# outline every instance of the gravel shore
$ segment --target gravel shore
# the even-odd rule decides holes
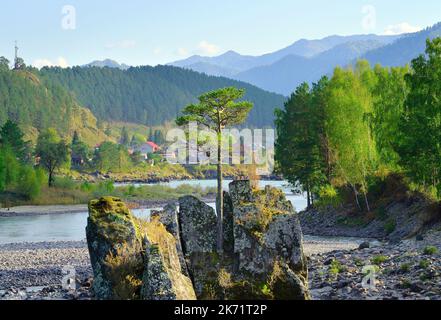
[[[310,273],[310,287],[313,298],[318,300],[336,299],[340,300],[355,299],[441,299],[441,258],[439,251],[431,255],[424,255],[424,249],[428,246],[435,246],[441,251],[441,232],[430,233],[421,241],[409,240],[396,244],[384,244],[377,241],[370,241],[370,248],[358,249],[364,240],[353,238],[326,238],[305,236],[304,247],[307,256]],[[90,299],[90,285],[92,274],[86,241],[78,242],[54,242],[9,244],[0,246],[0,300],[5,299]],[[381,256],[384,261],[378,263],[377,286],[373,291],[362,288],[363,266],[373,264],[372,259]],[[61,290],[62,267],[73,266],[76,272],[76,282],[78,290],[74,293]],[[339,269],[337,274],[331,269]]]
[[[92,277],[92,270],[90,264],[87,244],[84,240],[79,242],[54,242],[32,243],[9,244],[0,246],[0,290],[6,290],[14,287],[19,289],[23,288],[60,285],[62,276],[62,268],[66,266],[74,266],[76,271],[79,282],[83,282]],[[336,239],[325,240],[314,237],[305,237],[305,251],[307,255],[328,252],[334,250],[349,250],[358,247],[360,240],[350,239],[344,241]]]

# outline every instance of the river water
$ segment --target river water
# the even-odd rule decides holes
[[[79,241],[85,239],[85,229],[87,222],[88,212],[79,212],[81,213],[55,214],[28,216],[6,217],[0,217],[0,244],[31,242],[70,241]],[[270,185],[282,189],[297,211],[303,211],[306,207],[306,200],[302,195],[293,195],[288,184],[283,181],[261,181],[260,186]],[[182,184],[199,185],[202,187],[214,187],[218,184],[216,180],[190,180],[186,181],[173,181],[162,184],[177,187]],[[148,218],[152,210],[158,210],[161,208],[150,208],[148,209],[136,209],[132,211],[137,217]],[[231,181],[227,180],[223,182],[226,190]],[[214,207],[215,203],[209,203],[210,206]]]

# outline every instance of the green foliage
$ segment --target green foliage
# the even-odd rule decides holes
[[[384,263],[390,259],[386,256],[382,255],[376,255],[378,256],[374,256],[371,260],[371,262],[375,265],[379,266],[383,264]]]
[[[49,186],[52,186],[54,182],[54,175],[55,171],[63,166],[68,160],[68,156],[69,152],[68,147],[64,141],[62,141],[55,130],[56,129],[48,129],[41,132],[39,136],[37,141],[37,145],[35,151],[36,155],[39,157],[39,165],[45,169],[49,173],[48,182]]]
[[[342,204],[343,202],[341,197],[339,194],[337,189],[331,185],[325,185],[325,186],[319,188],[318,195],[319,200],[316,204],[317,207],[324,208],[331,206],[331,207],[336,208]]]
[[[428,260],[421,260],[419,264],[419,267],[422,269],[427,269],[430,265],[430,261]]]
[[[121,131],[120,142],[120,144],[126,147],[128,147],[130,142],[128,132],[126,127],[123,127]]]
[[[353,199],[360,209],[370,211],[369,197],[375,198],[380,194],[378,188],[384,187],[384,180],[390,175],[398,174],[407,176],[416,191],[422,191],[435,199],[439,199],[441,192],[441,171],[438,166],[441,161],[441,101],[441,38],[427,41],[426,54],[412,61],[411,67],[384,68],[378,65],[372,69],[366,61],[359,61],[355,66],[346,69],[336,68],[332,77],[329,81],[324,80],[311,89],[307,84],[300,85],[285,105],[285,109],[276,113],[276,123],[278,138],[276,149],[276,160],[281,171],[291,183],[313,194],[308,196],[311,202],[318,197],[318,205],[329,202],[333,195],[332,189],[327,190],[327,184],[335,188],[350,188],[354,195]],[[388,221],[385,227],[389,233],[395,229],[394,223]],[[360,200],[360,195],[363,195],[364,207]]]
[[[400,164],[405,167],[406,171],[412,180],[423,186],[432,187],[438,191],[438,197],[441,193],[441,172],[439,169],[439,164],[441,160],[441,146],[439,142],[441,137],[441,38],[437,38],[432,41],[428,40],[427,43],[426,55],[422,55],[412,61],[412,72],[406,75],[406,82],[410,91],[404,103],[404,110],[399,122],[398,139],[395,147],[400,155]]]
[[[308,192],[308,205],[312,202],[311,190],[319,188],[325,183],[328,172],[327,153],[326,145],[327,139],[324,129],[323,115],[325,107],[325,92],[329,82],[327,78],[323,78],[320,82],[314,85],[312,91],[306,83],[298,87],[286,104],[284,110],[276,110],[276,126],[277,130],[276,159],[280,166],[282,172],[286,179],[294,185],[300,186],[302,190]]]
[[[174,119],[183,106],[196,102],[199,95],[220,88],[233,86],[245,89],[247,93],[244,98],[255,103],[256,107],[251,113],[247,123],[253,126],[263,127],[273,125],[273,111],[275,106],[282,104],[285,99],[282,95],[267,92],[249,84],[225,78],[210,76],[179,68],[169,66],[145,67],[131,68],[125,71],[116,69],[104,68],[86,68],[78,67],[62,69],[58,68],[44,68],[39,72],[40,76],[49,82],[62,86],[75,94],[81,104],[90,107],[91,111],[101,120],[131,122],[152,126],[159,125]]]
[[[18,125],[10,120],[8,120],[3,126],[0,131],[0,144],[4,147],[9,147],[12,151],[21,161],[26,162],[30,160],[29,144],[23,140],[24,135]]]
[[[35,169],[30,166],[25,165],[20,168],[16,189],[20,193],[31,200],[35,200],[40,194],[43,183],[39,178]]]
[[[388,235],[394,232],[396,228],[396,221],[394,219],[390,219],[385,223],[384,228],[385,230]]]
[[[118,145],[114,143],[110,142],[103,142],[96,151],[94,157],[94,164],[95,168],[102,172],[123,172],[129,169],[132,165],[127,149],[122,145]]]
[[[336,259],[333,259],[330,265],[329,270],[328,270],[330,274],[335,276],[345,271],[346,271],[347,268],[343,265],[342,265],[340,261]]]
[[[405,263],[400,266],[400,271],[404,273],[405,273],[409,272],[411,268],[411,264],[409,263]]]
[[[438,253],[439,251],[437,247],[433,246],[428,246],[424,248],[423,253],[425,255],[434,255]]]

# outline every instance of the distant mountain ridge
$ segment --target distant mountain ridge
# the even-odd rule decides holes
[[[385,46],[365,53],[361,58],[369,61],[373,65],[378,63],[384,66],[402,66],[408,64],[413,59],[425,52],[426,44],[426,39],[432,39],[436,37],[441,37],[441,23],[438,23],[433,26],[416,33],[406,35],[391,44]]]
[[[249,71],[255,68],[265,67],[276,63],[284,59],[289,56],[293,56],[305,58],[313,58],[327,51],[344,44],[362,42],[366,44],[373,44],[364,51],[374,49],[391,43],[399,38],[399,36],[382,36],[371,34],[369,35],[337,36],[331,36],[318,40],[309,40],[303,39],[298,41],[287,47],[277,51],[259,56],[242,55],[233,51],[229,51],[219,56],[213,57],[205,57],[196,55],[184,60],[176,61],[169,64],[175,66],[211,75],[228,77],[240,80],[251,81],[252,84],[259,85],[259,80],[254,81],[246,76],[242,77],[241,74]],[[279,90],[274,90],[277,92],[287,94]]]
[[[419,55],[424,53],[427,39],[432,39],[436,37],[441,37],[441,22],[419,32],[394,36],[366,35],[342,36],[332,36],[317,40],[300,40],[288,47],[275,52],[260,56],[244,56],[231,51],[217,57],[207,57],[193,56],[188,59],[175,62],[171,64],[203,73],[223,76],[250,83],[265,90],[281,94],[286,96],[293,92],[296,87],[303,82],[314,82],[324,75],[331,75],[335,67],[339,66],[344,67],[351,65],[358,59],[367,59],[371,65],[380,64],[384,66],[404,66]]]
[[[84,67],[96,67],[103,68],[105,67],[118,69],[122,70],[126,70],[130,68],[130,66],[125,64],[121,64],[116,61],[110,59],[107,59],[103,60],[97,60],[92,62],[88,64],[83,66]]]

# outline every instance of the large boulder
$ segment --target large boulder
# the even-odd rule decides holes
[[[107,300],[111,299],[180,300],[188,300],[195,299],[195,295],[190,278],[185,274],[183,274],[175,237],[167,231],[164,225],[156,217],[149,222],[135,218],[130,211],[120,199],[109,197],[91,201],[89,205],[89,216],[86,231],[89,249],[94,276],[93,288],[96,298]]]
[[[113,288],[117,285],[113,276],[113,271],[108,262],[110,257],[117,255],[123,245],[133,248],[140,244],[134,219],[129,210],[120,199],[109,197],[105,197],[98,200],[92,200],[89,204],[89,215],[86,230],[86,234],[91,262],[94,274],[93,289],[94,293],[97,298],[106,300],[116,298],[114,292]],[[141,252],[137,252],[138,260],[142,262]]]
[[[274,299],[309,299],[308,288],[306,259],[303,250],[303,238],[299,220],[290,202],[286,200],[285,196],[281,190],[267,186],[264,190],[253,191],[249,181],[233,181],[230,185],[230,195],[233,202],[234,222],[234,252],[238,257],[236,262],[238,278],[246,279],[246,275],[252,274],[256,280],[263,282]]]
[[[217,227],[217,222],[215,210],[195,197],[191,196],[187,196],[179,199],[179,224],[181,233],[181,237],[184,254],[189,255],[195,252],[200,253],[208,253],[216,251]]]
[[[145,300],[195,300],[196,297],[191,280],[187,275],[182,273],[183,265],[182,267],[177,249],[175,237],[167,231],[163,224],[157,218],[153,218],[150,223],[142,223],[141,228],[143,233],[144,251],[145,255],[144,270],[142,279],[141,298]]]

